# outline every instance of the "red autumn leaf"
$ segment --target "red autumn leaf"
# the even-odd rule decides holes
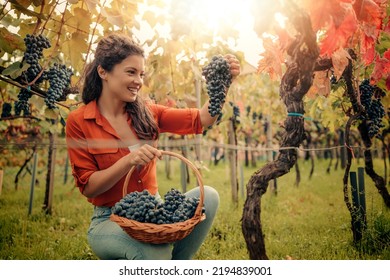
[[[362,59],[366,66],[370,65],[374,60],[376,52],[375,47],[375,43],[374,38],[368,36],[364,34],[364,35],[361,36],[361,51],[360,49]]]
[[[276,33],[278,37],[279,44],[282,50],[286,50],[289,45],[293,39],[294,39],[286,29],[276,26],[274,28]]]
[[[263,46],[265,51],[261,54],[263,58],[259,61],[257,69],[258,73],[264,72],[269,74],[271,79],[276,80],[277,78],[282,76],[283,53],[283,52],[279,46],[269,38],[263,38]]]
[[[387,50],[383,55],[383,57],[390,61],[390,50]]]
[[[379,29],[381,27],[383,18],[385,16],[380,7],[375,1],[371,0],[356,0],[353,6],[358,20],[364,22],[368,23],[375,26]]]
[[[377,57],[377,59],[375,61],[375,66],[373,72],[371,76],[371,80],[374,84],[376,83],[384,77],[388,76],[390,73],[390,50],[388,50],[384,53],[383,57]]]
[[[340,4],[340,2],[349,2],[352,0],[339,1],[341,0],[318,0],[314,1],[310,0],[303,0],[304,3],[303,6],[308,7],[309,13],[312,21],[313,31],[317,31],[322,28],[335,24],[337,26],[340,24],[339,19],[343,18],[345,13],[345,9]]]
[[[324,39],[321,43],[321,52],[320,50],[321,55],[330,55],[336,50],[340,48],[346,47],[348,41],[357,29],[357,22],[356,17],[352,9],[346,9],[346,14],[338,28],[334,23],[330,28],[326,34]]]

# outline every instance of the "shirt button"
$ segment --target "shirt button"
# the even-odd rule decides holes
[[[139,180],[138,179],[138,183],[141,183],[143,181]]]

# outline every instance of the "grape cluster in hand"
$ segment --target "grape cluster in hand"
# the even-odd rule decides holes
[[[230,72],[230,67],[226,59],[220,55],[216,56],[213,56],[211,62],[202,69],[202,75],[206,78],[207,90],[209,97],[209,102],[210,104],[208,109],[211,116],[215,116],[221,113],[221,109],[222,105],[225,101],[226,92],[230,85],[232,81],[232,76]]]
[[[361,118],[362,119],[367,121],[369,138],[371,138],[377,135],[380,129],[384,126],[382,123],[382,119],[385,115],[385,111],[382,103],[380,98],[384,96],[384,92],[377,87],[370,84],[369,80],[365,78],[359,86],[360,96],[360,101],[362,105],[366,111],[366,116]],[[382,94],[378,94],[379,91]]]
[[[193,217],[196,209],[199,203],[199,198],[187,198],[178,190],[173,188],[164,195],[164,202],[158,199],[146,190],[140,192],[136,191],[128,194],[124,197],[112,207],[112,213],[122,217],[140,222],[159,224],[170,224],[179,222],[183,222]],[[202,210],[204,213],[204,206]]]
[[[71,79],[73,72],[64,65],[55,63],[45,74],[50,84],[50,86],[45,97],[45,102],[49,109],[53,109],[56,108],[55,102],[61,98],[65,89],[70,85]]]

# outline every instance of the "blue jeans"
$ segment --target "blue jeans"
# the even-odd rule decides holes
[[[170,244],[151,244],[138,241],[132,238],[116,223],[110,220],[111,211],[111,207],[95,207],[88,233],[88,241],[94,253],[101,259],[123,259],[146,260],[155,260],[159,259],[166,260],[172,259],[181,260],[187,260],[192,259],[204,241],[211,227],[219,205],[219,196],[216,190],[208,186],[204,186],[204,203],[206,219],[196,225],[192,232],[183,239]],[[199,186],[185,193],[186,197],[200,197]]]

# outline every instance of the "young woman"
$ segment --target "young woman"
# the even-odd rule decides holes
[[[156,159],[161,159],[161,152],[156,148],[159,134],[165,132],[180,134],[200,134],[206,128],[215,122],[217,116],[213,117],[208,113],[208,102],[200,109],[191,108],[185,109],[170,108],[155,104],[147,103],[139,94],[145,74],[145,59],[143,50],[128,37],[120,34],[112,34],[100,40],[97,47],[94,60],[86,68],[82,95],[83,105],[69,114],[66,127],[66,137],[72,170],[77,186],[81,192],[95,207],[88,233],[88,241],[95,254],[102,259],[191,259],[202,244],[211,226],[219,204],[219,197],[217,192],[209,186],[204,186],[205,194],[204,199],[206,219],[199,223],[187,237],[172,244],[150,244],[134,240],[114,222],[109,219],[112,206],[122,198],[122,189],[126,175],[132,166],[137,166],[131,177],[128,188],[128,192],[147,190],[154,195],[159,196],[156,177]],[[238,60],[232,55],[226,55],[233,78],[240,74],[240,66]],[[199,186],[184,194],[188,197],[199,197]]]

